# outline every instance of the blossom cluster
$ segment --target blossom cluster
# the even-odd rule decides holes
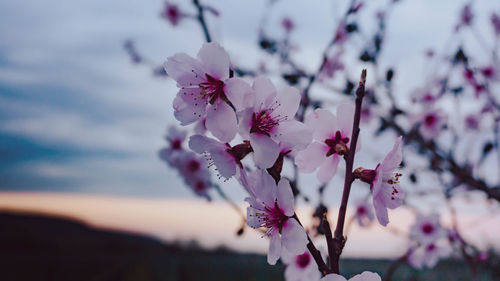
[[[206,159],[208,168],[214,166],[219,178],[226,180],[234,177],[248,193],[247,225],[253,228],[263,228],[270,241],[268,255],[268,264],[275,264],[280,257],[288,265],[286,274],[317,281],[321,276],[316,265],[311,266],[313,259],[308,248],[310,239],[295,213],[295,199],[289,180],[280,176],[284,160],[289,159],[296,164],[298,171],[308,173],[317,171],[316,176],[321,183],[328,183],[335,176],[339,162],[351,153],[351,139],[353,132],[355,109],[354,104],[340,104],[335,114],[325,109],[317,109],[307,114],[304,122],[299,121],[296,115],[301,105],[302,94],[294,87],[286,86],[278,89],[269,78],[262,76],[255,77],[252,82],[233,76],[229,55],[218,43],[205,43],[195,58],[183,53],[169,57],[165,63],[166,73],[177,82],[178,92],[173,102],[174,115],[183,127],[194,123],[195,133],[189,137],[189,148]],[[402,160],[402,139],[398,138],[393,148],[381,163],[372,170],[360,168],[355,170],[353,179],[358,179],[369,184],[377,217],[380,223],[385,226],[389,222],[387,208],[393,209],[401,205],[404,194],[397,179],[402,175],[395,172]],[[176,132],[172,131],[167,139],[172,146],[161,151],[161,157],[171,165],[183,165],[174,151],[174,146],[183,141],[185,134],[175,139]],[[249,156],[254,164],[250,167],[242,161]]]
[[[189,188],[197,195],[210,200],[210,197],[208,192],[213,186],[211,179],[211,175],[209,170],[206,166],[203,158],[191,151],[185,149],[183,144],[187,136],[187,132],[176,128],[174,125],[169,128],[165,138],[167,145],[159,151],[159,157],[171,167],[177,170]]]
[[[453,232],[442,227],[439,220],[439,215],[435,214],[425,215],[419,214],[410,230],[410,236],[412,243],[407,258],[409,263],[415,268],[434,267],[441,258],[447,257],[453,252],[449,241],[455,241],[456,239]]]

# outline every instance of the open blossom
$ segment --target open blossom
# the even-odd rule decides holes
[[[450,246],[444,243],[428,242],[430,243],[424,243],[418,246],[414,249],[412,249],[407,259],[409,264],[415,268],[420,269],[425,267],[432,268],[438,263],[439,259],[448,257],[452,252],[452,250]]]
[[[309,250],[307,250],[303,253],[298,255],[290,255],[292,256],[286,254],[282,255],[282,260],[286,267],[284,274],[286,281],[317,281],[321,279],[321,275],[315,262]]]
[[[421,114],[414,116],[415,122],[419,124],[419,130],[422,135],[425,139],[432,139],[438,137],[443,129],[443,127],[447,121],[447,117],[445,113],[440,109],[430,108],[425,110]]]
[[[235,175],[238,168],[242,168],[241,160],[253,150],[248,142],[246,142],[232,147],[228,144],[222,143],[214,139],[199,135],[190,136],[189,146],[192,150],[200,154],[204,154],[206,159],[209,161],[209,166],[215,165],[219,174],[223,177],[227,179]]]
[[[349,150],[354,114],[354,107],[350,104],[340,104],[337,109],[337,116],[333,115],[330,111],[323,109],[317,109],[306,117],[306,125],[313,129],[313,137],[315,141],[310,144],[305,150],[299,152],[295,159],[295,163],[298,167],[299,171],[306,173],[312,173],[319,167],[317,175],[318,180],[324,183],[328,182],[332,179],[336,172],[337,167],[341,157]]]
[[[168,58],[165,64],[165,69],[168,75],[177,81],[177,85],[180,89],[173,103],[175,118],[180,121],[182,125],[188,125],[206,117],[205,126],[216,138],[223,142],[228,142],[233,139],[237,131],[237,118],[232,106],[238,111],[243,109],[248,98],[252,95],[250,86],[240,78],[229,78],[230,61],[228,55],[218,43],[205,43],[198,53],[197,58],[181,53]]]
[[[365,199],[362,199],[354,201],[354,208],[355,212],[354,217],[357,221],[360,226],[364,227],[368,225],[373,221],[374,217],[374,216],[371,204]]]
[[[403,203],[404,193],[399,184],[399,177],[402,175],[394,171],[399,168],[402,161],[402,137],[400,136],[396,141],[391,151],[386,156],[382,162],[373,170],[359,168],[354,171],[354,176],[364,182],[369,183],[371,188],[375,213],[378,220],[381,225],[386,226],[389,221],[387,208],[394,209],[398,207]]]
[[[250,205],[247,209],[247,224],[253,228],[267,228],[266,234],[270,237],[270,242],[267,260],[269,264],[274,265],[281,255],[282,251],[295,255],[301,254],[305,252],[308,241],[305,231],[294,217],[294,199],[291,187],[287,179],[281,179],[277,185],[272,177],[263,170],[254,172],[258,174],[257,180],[253,182],[250,188],[255,194],[245,199]]]
[[[181,175],[185,181],[188,186],[192,189],[194,193],[205,198],[210,199],[208,192],[212,186],[211,180],[210,173],[208,169],[204,164],[204,160],[200,157],[194,153],[189,151],[184,151],[181,157],[179,157],[179,161],[176,165]]]
[[[281,150],[279,145],[281,141],[297,149],[303,149],[310,143],[311,139],[310,130],[302,123],[294,119],[299,106],[301,97],[297,89],[287,86],[278,92],[269,78],[257,77],[254,82],[253,87],[255,94],[255,98],[250,107],[240,113],[240,118],[239,132],[244,139],[250,140],[254,153],[254,160],[257,166],[261,168],[268,168],[272,166],[278,157]]]
[[[183,151],[182,144],[186,138],[187,132],[182,130],[177,129],[175,126],[171,126],[168,130],[167,135],[164,137],[168,144],[168,146],[160,150],[159,155],[161,159],[172,165],[176,162],[179,156]]]
[[[440,225],[439,220],[439,215],[435,214],[425,215],[419,214],[416,219],[415,224],[411,227],[410,232],[410,237],[415,240],[422,243],[426,242],[427,243],[433,242],[439,239],[447,236],[447,231]]]
[[[367,271],[366,271],[362,273],[354,276],[348,280],[344,277],[340,275],[336,274],[329,274],[320,279],[320,281],[381,281],[381,279],[379,275],[375,273]]]

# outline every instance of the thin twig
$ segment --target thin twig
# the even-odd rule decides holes
[[[198,13],[197,18],[203,30],[206,42],[212,42],[210,33],[209,32],[204,16],[204,8],[199,2],[199,0],[193,0],[193,4],[194,4],[198,11]]]

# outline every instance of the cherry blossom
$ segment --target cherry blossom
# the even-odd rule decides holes
[[[222,143],[214,139],[199,135],[194,135],[190,137],[189,144],[190,149],[200,154],[204,154],[210,166],[215,165],[220,176],[228,179],[236,174],[238,167],[242,167],[241,161],[246,155],[252,151],[249,143],[247,142],[232,147],[228,144]]]
[[[166,2],[163,10],[161,14],[161,17],[167,20],[172,26],[176,26],[179,22],[185,15],[180,11],[177,5]]]
[[[166,135],[165,138],[168,144],[168,146],[160,150],[159,155],[161,159],[165,161],[171,165],[175,165],[174,164],[183,150],[182,144],[186,138],[187,132],[182,130],[177,129],[175,126],[170,126]]]
[[[430,242],[428,243],[424,243],[420,245],[416,248],[411,251],[407,259],[409,264],[417,269],[421,269],[425,267],[431,268],[435,266],[439,260],[439,259],[447,257],[452,253],[452,249],[448,245],[441,243]]]
[[[481,116],[479,115],[474,114],[470,114],[466,116],[464,121],[466,129],[471,130],[478,130],[480,127]]]
[[[359,199],[354,201],[354,208],[355,212],[354,217],[357,221],[360,226],[364,227],[370,224],[373,220],[374,219],[373,208],[369,202],[365,199]]]
[[[254,153],[254,160],[257,166],[261,168],[268,168],[272,166],[278,157],[280,152],[280,142],[284,143],[296,149],[304,149],[311,141],[311,137],[310,130],[302,123],[294,119],[294,117],[299,107],[301,97],[297,89],[292,87],[287,86],[278,92],[269,78],[257,77],[252,85],[255,92],[255,98],[252,105],[248,108],[240,113],[240,119],[239,132],[244,139],[250,140]]]
[[[413,117],[416,123],[419,124],[419,130],[423,137],[429,140],[438,137],[447,121],[447,117],[445,113],[440,109],[431,107],[425,109],[422,113],[417,115]]]
[[[186,151],[179,157],[179,161],[176,165],[181,175],[184,179],[186,183],[197,195],[210,199],[208,192],[212,185],[210,177],[210,173],[208,169],[204,164],[204,160],[198,156],[194,152]]]
[[[244,109],[248,99],[252,94],[250,85],[240,78],[229,78],[230,61],[227,52],[217,43],[205,43],[198,53],[196,59],[184,53],[177,54],[169,58],[165,64],[166,73],[177,81],[177,85],[180,89],[173,103],[175,118],[180,121],[183,126],[188,125],[206,117],[205,126],[216,138],[223,142],[230,142],[237,133],[237,119],[233,108],[238,111]]]
[[[411,95],[411,98],[412,102],[417,103],[421,103],[425,105],[429,105],[433,104],[436,100],[437,99],[430,89],[424,88],[421,88],[414,90]]]
[[[480,69],[481,73],[484,77],[488,79],[493,80],[497,79],[498,77],[497,69],[493,66],[487,66]]]
[[[474,15],[472,12],[471,6],[470,4],[466,4],[462,9],[460,17],[460,21],[457,25],[455,29],[458,31],[461,28],[465,26],[470,26],[472,23],[474,16]]]
[[[294,30],[295,28],[295,24],[291,18],[289,17],[284,17],[281,22],[282,27],[283,27],[286,32],[290,32]]]
[[[306,280],[311,281],[317,281],[321,279],[321,275],[311,253],[307,249],[305,252],[299,255],[294,255],[282,254],[282,260],[286,267],[284,274],[286,281],[302,281]]]
[[[400,173],[395,173],[394,171],[399,168],[400,164],[402,161],[402,137],[400,136],[396,141],[391,151],[386,156],[382,162],[378,164],[374,170],[359,168],[354,171],[354,176],[364,182],[369,183],[371,188],[375,213],[378,220],[381,225],[386,226],[389,221],[387,208],[394,209],[400,206],[403,202],[404,192],[399,185],[399,181]]]
[[[351,104],[340,104],[337,109],[337,116],[333,115],[330,111],[323,109],[317,109],[306,117],[306,125],[313,129],[313,137],[315,141],[310,144],[305,150],[298,152],[295,159],[295,163],[300,171],[304,173],[312,173],[319,167],[317,175],[318,180],[324,183],[328,182],[332,179],[336,172],[337,167],[341,157],[345,155],[349,149],[351,133],[353,124],[354,108]]]
[[[423,243],[424,242],[428,243],[433,242],[441,238],[447,237],[447,231],[440,225],[439,220],[439,215],[435,214],[425,215],[419,214],[416,219],[415,224],[411,227],[410,232],[410,237],[415,240]]]
[[[498,14],[494,13],[493,13],[490,18],[492,26],[493,26],[494,30],[496,36],[500,36],[500,16]]]
[[[344,65],[342,61],[341,62],[341,58],[343,54],[343,50],[342,49],[340,50],[324,60],[322,68],[322,76],[324,76],[330,78],[334,78],[336,72],[344,70]]]
[[[250,188],[254,195],[245,199],[250,205],[247,209],[247,224],[253,228],[258,228],[262,227],[267,228],[266,235],[270,237],[270,242],[267,261],[273,266],[280,257],[283,250],[291,254],[298,255],[305,252],[308,241],[305,231],[294,217],[294,199],[291,187],[287,179],[281,179],[277,185],[273,178],[263,170],[254,172],[257,180],[252,182]]]
[[[375,273],[367,271],[365,271],[362,273],[354,276],[348,280],[344,277],[340,275],[336,274],[329,274],[320,279],[320,281],[381,281],[381,279],[379,275]]]

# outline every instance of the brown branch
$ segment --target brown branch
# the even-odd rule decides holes
[[[490,199],[494,199],[500,202],[500,187],[491,187],[482,179],[473,176],[471,172],[468,168],[457,163],[453,156],[448,154],[444,153],[437,143],[432,140],[427,140],[418,132],[414,130],[406,131],[394,121],[394,117],[390,118],[381,118],[384,125],[392,129],[404,137],[407,141],[416,143],[420,148],[431,153],[430,160],[434,159],[447,164],[446,169],[450,172],[454,174],[457,180],[462,183],[473,189],[484,192]],[[399,110],[396,107],[395,110]]]
[[[348,200],[352,183],[354,179],[353,174],[353,166],[357,142],[360,130],[359,125],[361,112],[362,100],[365,94],[366,70],[365,68],[362,72],[359,86],[356,92],[355,111],[351,141],[351,142],[347,156],[345,159],[346,163],[346,172],[341,204],[339,210],[337,223],[334,234],[333,242],[335,246],[334,252],[330,254],[334,257],[332,259],[331,270],[332,272],[338,274],[339,272],[339,261],[345,242],[343,232]]]

